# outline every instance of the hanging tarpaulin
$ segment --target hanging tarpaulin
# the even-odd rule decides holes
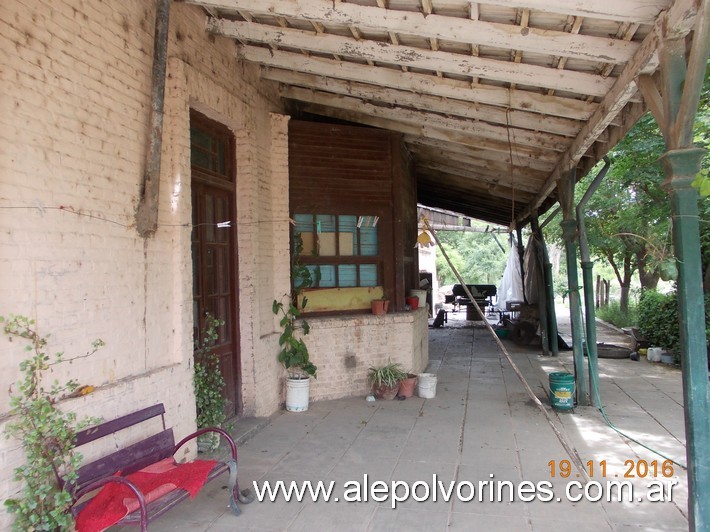
[[[510,248],[507,264],[497,291],[497,307],[502,310],[506,310],[506,303],[512,301],[523,302],[523,290],[519,256],[516,242],[512,234],[509,240]]]
[[[524,256],[525,280],[525,294],[527,302],[532,305],[537,304],[544,295],[545,286],[544,283],[544,272],[541,260],[542,255],[541,244],[532,234],[528,241]]]

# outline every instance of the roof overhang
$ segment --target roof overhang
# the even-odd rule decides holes
[[[261,77],[279,84],[281,96],[303,112],[400,132],[412,157],[420,203],[503,225],[527,219],[532,212],[545,210],[557,200],[556,183],[574,167],[579,178],[584,175],[626,134],[647,109],[638,87],[639,78],[657,75],[660,26],[664,23],[677,37],[691,38],[700,0],[625,0],[621,1],[517,0],[489,0],[484,3],[461,0],[210,0],[188,0],[206,9],[206,31],[235,40],[238,57],[261,65]]]

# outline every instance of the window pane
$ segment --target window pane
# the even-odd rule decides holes
[[[367,287],[376,286],[378,285],[377,278],[377,264],[364,264],[360,266],[360,286]]]
[[[318,252],[319,256],[334,256],[337,254],[336,243],[336,217],[332,215],[316,215],[316,229],[318,236]]]
[[[357,255],[357,216],[348,216],[344,215],[339,217],[339,256],[350,256]]]
[[[361,255],[366,256],[374,256],[378,255],[377,227],[367,227],[363,225],[360,230],[361,244]]]
[[[331,288],[336,286],[335,275],[335,266],[331,265],[321,265],[320,268],[321,277],[319,286],[323,288]]]
[[[338,287],[357,287],[357,265],[338,265]]]

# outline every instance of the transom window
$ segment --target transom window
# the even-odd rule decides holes
[[[375,287],[381,284],[381,260],[377,227],[378,217],[370,215],[297,214],[296,213],[294,234],[300,237],[303,244],[299,260],[309,269],[314,283],[311,288]]]

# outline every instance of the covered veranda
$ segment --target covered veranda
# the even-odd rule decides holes
[[[436,398],[367,402],[363,397],[315,402],[309,411],[298,415],[280,413],[269,419],[244,419],[234,429],[240,444],[240,486],[263,489],[265,481],[297,482],[334,482],[332,495],[340,501],[310,500],[286,502],[282,494],[275,500],[241,505],[242,515],[236,518],[226,506],[224,482],[208,486],[195,500],[178,507],[151,525],[151,530],[314,530],[374,531],[387,530],[439,531],[450,530],[535,531],[687,530],[687,476],[681,466],[641,478],[636,471],[637,464],[663,463],[664,459],[611,430],[594,407],[577,407],[573,413],[553,412],[547,398],[547,373],[572,369],[572,355],[568,351],[555,358],[542,356],[539,349],[522,348],[507,340],[504,344],[551,416],[556,426],[585,463],[593,463],[593,479],[607,490],[607,481],[628,481],[633,487],[633,501],[604,500],[596,502],[568,500],[565,491],[567,483],[584,480],[573,464],[567,471],[568,454],[480,322],[450,321],[445,328],[430,330],[430,370],[438,374]],[[642,361],[600,359],[601,388],[608,417],[629,436],[684,464],[684,429],[682,419],[682,388],[679,370]],[[456,487],[450,499],[426,497],[423,484],[417,488],[418,503],[412,496],[392,507],[392,498],[354,502],[343,500],[347,481],[363,482],[366,474],[369,487],[378,482],[426,483],[433,489],[434,474],[446,489],[453,480]],[[510,481],[517,488],[523,481],[552,483],[554,499],[522,501],[516,492],[514,501],[491,502],[485,487],[483,503],[478,500],[479,481]],[[672,490],[671,501],[650,502],[647,487],[653,480]],[[601,325],[600,338],[607,342],[624,343],[624,335]],[[574,500],[584,491],[572,484],[570,496]],[[568,321],[562,318],[559,325],[565,334],[570,333]],[[632,462],[636,478],[624,478]],[[401,485],[396,492],[402,498],[405,489]],[[599,493],[595,487],[589,494],[595,499]]]
[[[317,1],[191,0],[206,11],[206,32],[235,41],[238,58],[261,65],[261,78],[279,83],[281,97],[290,102],[295,115],[345,121],[402,132],[417,180],[419,202],[521,230],[528,223],[539,236],[538,216],[558,202],[562,211],[569,277],[574,364],[581,406],[599,402],[591,392],[582,347],[581,290],[577,275],[577,245],[582,245],[582,277],[591,279],[591,259],[585,254],[583,232],[574,203],[575,181],[590,171],[648,109],[659,123],[668,150],[662,159],[674,220],[674,244],[678,262],[685,425],[687,430],[690,496],[689,520],[691,529],[703,530],[710,525],[709,507],[700,503],[710,497],[710,425],[696,191],[689,184],[700,169],[703,152],[692,145],[692,125],[707,62],[710,34],[707,2],[701,0],[600,2],[584,3],[496,0],[484,3],[465,1]],[[547,328],[557,321],[548,297]],[[589,372],[596,372],[596,355],[590,354]],[[594,323],[592,306],[587,304],[587,323]],[[549,349],[554,352],[554,334],[547,334]],[[591,289],[587,286],[583,297],[589,302]]]

